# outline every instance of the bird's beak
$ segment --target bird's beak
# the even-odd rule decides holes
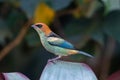
[[[36,25],[32,25],[30,26],[36,30],[38,30],[38,27]]]
[[[40,29],[35,25],[31,25],[31,27],[37,31],[39,34]]]
[[[31,25],[32,29],[33,28],[37,27],[35,25]]]

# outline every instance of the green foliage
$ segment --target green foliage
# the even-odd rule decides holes
[[[116,10],[120,10],[120,6],[118,5],[120,5],[119,0],[113,1],[115,0],[102,0],[104,3],[106,10],[105,9],[105,14],[107,14],[112,11]]]
[[[45,0],[46,3],[52,8],[56,11],[62,10],[63,9],[69,6],[73,0],[64,0],[66,1],[62,0]]]
[[[27,23],[27,19],[26,16],[23,12],[22,10],[15,8],[14,7],[11,11],[11,14],[10,12],[8,18],[7,16],[7,21],[6,21],[9,27],[9,29],[14,33],[12,34],[17,34],[21,28],[24,24],[26,21]]]
[[[27,21],[32,19],[34,23],[35,21],[34,16],[36,16],[38,22],[43,22],[48,24],[52,30],[58,34],[62,35],[62,37],[74,43],[74,40],[78,49],[81,49],[85,51],[94,55],[95,51],[94,47],[98,44],[104,48],[106,37],[111,37],[115,40],[117,40],[119,44],[120,42],[120,36],[119,38],[120,30],[120,15],[119,0],[114,1],[112,0],[28,0],[9,0],[11,1],[7,0],[2,0],[0,3],[0,50],[4,48],[10,41],[15,39],[17,36],[21,28],[25,25]],[[24,56],[23,55],[28,58],[28,53],[29,53],[39,46],[39,49],[36,50],[42,49],[40,41],[37,33],[31,28],[29,28],[28,31],[27,36],[26,34],[25,38],[19,46],[18,49],[14,48],[13,52],[11,52],[16,58],[16,56],[20,58]],[[70,56],[71,60],[76,61],[81,61],[84,57],[85,56],[77,55],[73,55],[75,56]],[[91,37],[88,41],[93,40],[95,43],[90,42],[91,44],[88,43],[87,40],[83,43],[85,43],[82,47],[78,45],[82,43],[82,39],[83,35],[85,37]],[[45,54],[45,50],[37,52],[37,54]],[[48,60],[49,54],[45,55],[44,59],[47,57]],[[43,57],[39,56],[40,60],[42,61]],[[24,53],[22,54],[16,55],[16,53]],[[18,59],[18,64],[20,65],[23,63],[19,63]],[[45,5],[41,5],[42,2]],[[35,13],[37,9],[37,14],[35,14]],[[32,58],[30,57],[29,61]],[[102,4],[101,2],[103,2],[103,6]],[[77,38],[75,37],[78,36]],[[7,36],[7,41],[6,39]],[[45,65],[45,60],[44,63]],[[17,59],[16,62],[17,63]]]
[[[0,19],[0,25],[1,23],[0,30],[0,42],[3,46],[5,43],[5,38],[7,37],[11,38],[12,36],[12,34],[5,22],[4,20]]]
[[[112,12],[107,15],[103,25],[105,33],[108,33],[106,34],[112,37],[120,42],[120,36],[119,38],[120,30],[120,21],[119,23],[120,19],[120,11],[116,11]]]
[[[76,34],[79,34],[82,35],[82,34],[87,34],[87,33],[89,34],[90,30],[89,30],[91,26],[90,26],[91,23],[90,23],[90,20],[84,18],[81,18],[81,19],[75,19],[75,18],[71,18],[70,21],[66,24],[66,26],[65,26],[65,31],[68,36],[76,35]],[[74,27],[74,30],[73,30]],[[89,31],[89,32],[88,32]]]
[[[28,18],[32,18],[34,14],[34,12],[36,8],[36,6],[43,0],[28,0],[30,1],[24,0],[19,0],[20,6],[23,10],[25,12],[26,12]]]
[[[40,45],[40,40],[38,34],[34,31],[36,30],[34,30],[31,28],[30,28],[27,35],[26,35],[25,39],[29,45],[30,46],[35,46]]]

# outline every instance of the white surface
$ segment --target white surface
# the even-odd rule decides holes
[[[31,80],[29,79],[24,75],[20,73],[16,72],[12,72],[14,73],[3,73],[3,74],[5,78],[5,80]]]
[[[95,75],[91,69],[86,64],[80,63],[67,62],[63,61],[57,61],[54,63],[49,62],[46,66],[44,70],[40,79],[41,80],[97,80],[96,76]]]

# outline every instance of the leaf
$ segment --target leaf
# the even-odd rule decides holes
[[[40,45],[41,43],[38,35],[34,29],[30,29],[28,33],[25,38],[29,46],[32,47]]]
[[[14,6],[19,7],[20,5],[19,0],[5,0],[13,4]]]
[[[99,44],[104,45],[104,37],[102,29],[94,31],[93,35],[92,33],[91,35],[92,39],[98,42]]]
[[[88,9],[85,14],[86,17],[89,18],[93,16],[94,13],[95,15],[95,11],[101,7],[102,7],[102,5],[98,0],[95,0],[91,1],[91,2],[88,8]]]
[[[79,4],[79,5],[83,4],[84,0],[76,0],[77,4]]]
[[[24,24],[25,23],[27,22],[27,17],[21,9],[17,8],[14,6],[11,10],[6,20],[6,22],[9,27],[9,28],[14,35],[16,35]]]
[[[30,1],[26,0],[19,0],[20,4],[20,6],[24,11],[24,13],[25,11],[28,17],[29,18],[33,18],[34,12],[36,7],[40,2],[40,0],[28,0]]]
[[[48,62],[48,63],[43,71],[40,79],[38,80],[97,80],[97,79],[95,75],[93,72],[90,68],[90,67],[83,63],[77,63],[62,61],[55,61],[54,63],[50,62]]]
[[[68,36],[72,36],[77,34],[82,35],[83,34],[87,34],[92,33],[90,32],[94,29],[90,29],[93,27],[89,25],[91,25],[91,21],[85,18],[76,19],[74,18],[70,18],[69,21],[65,26],[65,31],[67,35],[68,33]],[[74,31],[73,29],[74,27]]]
[[[0,44],[4,45],[5,43],[5,39],[6,37],[11,38],[12,37],[12,33],[11,32],[6,24],[6,22],[2,19],[0,19]]]
[[[120,42],[120,36],[119,38],[120,30],[120,21],[119,23],[120,19],[120,11],[114,11],[112,12],[107,15],[103,25],[104,29],[104,32],[108,35],[112,37]]]
[[[54,10],[51,8],[46,4],[42,2],[42,3],[39,4],[36,9],[34,15],[34,23],[42,22],[43,23],[49,24],[53,21],[55,14]]]
[[[54,9],[56,11],[61,10],[69,6],[70,4],[73,0],[46,0],[46,4],[47,2],[49,6],[53,8],[51,9]]]
[[[5,80],[31,80],[29,79],[24,75],[22,73],[14,72],[12,73],[2,73]],[[0,79],[1,79],[1,78],[0,77]]]
[[[85,16],[89,18],[92,17],[96,10],[100,7],[101,7],[101,5],[99,1],[97,0],[76,0],[76,4],[78,5],[78,9],[75,10],[73,14],[75,18],[80,18],[81,16]]]
[[[101,0],[104,2],[106,9],[105,13],[107,14],[108,13],[115,10],[120,10],[120,0],[115,0],[117,1],[111,0]]]

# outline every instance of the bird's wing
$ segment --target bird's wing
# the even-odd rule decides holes
[[[66,41],[63,39],[58,35],[53,32],[52,32],[47,36],[48,38],[47,39],[48,43],[54,46],[58,46],[63,48],[74,49],[74,46],[70,43],[67,41]]]
[[[64,39],[56,37],[48,37],[47,39],[48,43],[54,46],[58,46],[63,48],[74,49],[74,46],[70,43],[69,42],[64,40]]]

